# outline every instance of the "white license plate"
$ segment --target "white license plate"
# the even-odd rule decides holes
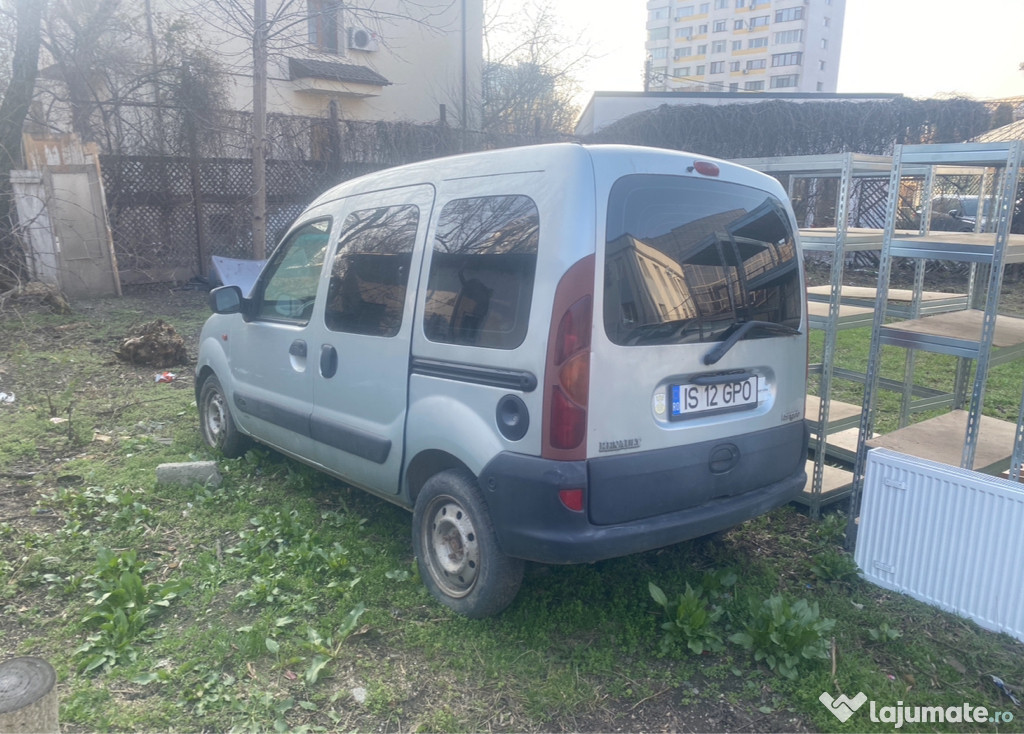
[[[672,385],[669,392],[670,404],[670,419],[678,420],[720,412],[749,409],[756,407],[758,403],[758,376],[754,375],[745,379],[711,384],[694,384]]]

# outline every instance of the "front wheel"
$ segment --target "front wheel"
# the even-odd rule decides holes
[[[230,411],[227,398],[216,376],[211,375],[204,380],[201,387],[198,405],[201,432],[205,443],[211,448],[221,451],[227,458],[236,458],[244,454],[250,446],[250,439],[238,431]]]
[[[523,577],[524,561],[506,556],[499,548],[496,535],[476,481],[467,471],[447,470],[434,475],[426,482],[416,500],[413,515],[412,541],[422,579],[433,596],[456,612],[471,618],[483,618],[497,614],[506,608],[517,594]]]

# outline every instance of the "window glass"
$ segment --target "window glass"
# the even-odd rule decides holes
[[[670,344],[718,341],[731,326],[756,319],[799,328],[803,296],[792,229],[781,203],[765,192],[731,183],[660,175],[629,175],[614,183],[609,200],[605,259],[604,318],[606,332],[611,342],[622,345]]]
[[[799,82],[799,75],[792,74],[790,75],[785,75],[772,77],[771,82],[771,88],[786,88],[798,86]]]
[[[326,327],[334,331],[389,337],[396,335],[401,327],[412,252],[414,246],[419,216],[419,209],[413,204],[369,209],[351,213],[344,222],[332,267],[325,316]]]
[[[258,292],[256,314],[258,318],[287,321],[306,324],[311,316],[329,237],[330,220],[320,220],[305,225],[293,233],[276,249],[267,265],[257,287]]]
[[[775,14],[775,22],[785,22],[803,19],[803,7],[799,6],[795,7],[777,10]]]
[[[336,54],[340,52],[339,35],[339,15],[344,4],[338,0],[308,0],[308,33],[309,43],[321,52],[332,53]]]
[[[539,217],[535,203],[528,197],[511,195],[462,199],[449,202],[442,209],[437,227],[428,280],[424,319],[424,333],[430,341],[512,350],[520,345],[526,336],[536,265],[539,229]]]

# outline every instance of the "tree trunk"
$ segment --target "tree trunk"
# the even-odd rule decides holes
[[[253,214],[252,225],[253,247],[253,259],[260,260],[266,258],[266,160],[265,156],[266,134],[267,53],[266,20],[266,0],[255,0],[254,15],[253,58],[254,63],[253,78],[253,144],[252,148],[253,184]]]
[[[13,192],[10,181],[10,171],[22,166],[22,129],[33,95],[38,66],[41,20],[47,0],[16,0],[17,27],[14,54],[10,80],[0,105],[0,274],[5,267],[16,273],[24,268],[23,258],[13,256],[17,251],[14,235],[16,213],[13,206]]]
[[[55,671],[46,661],[32,656],[12,659],[0,664],[0,731],[12,734],[59,732],[58,705]]]

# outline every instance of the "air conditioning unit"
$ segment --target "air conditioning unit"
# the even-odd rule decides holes
[[[377,34],[370,30],[365,28],[355,27],[348,28],[348,41],[347,45],[349,49],[371,52],[379,49],[379,43]]]

